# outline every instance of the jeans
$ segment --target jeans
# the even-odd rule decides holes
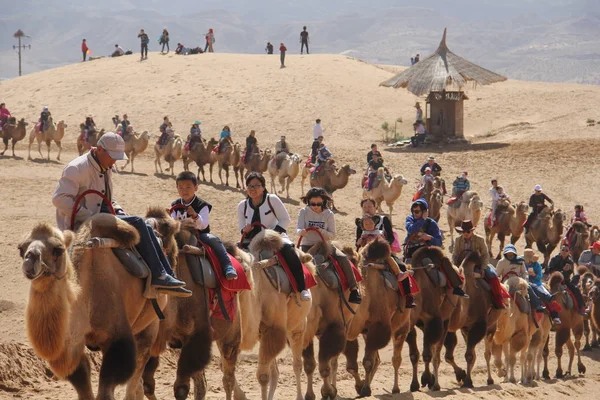
[[[300,292],[306,289],[302,264],[294,248],[293,244],[285,243],[280,252],[287,263],[289,268],[295,279],[297,284],[298,291]]]
[[[281,52],[280,59],[282,68],[284,65],[285,67],[285,62],[284,64],[285,58],[285,52]]]
[[[207,40],[204,50],[204,52],[208,52],[207,51],[209,47],[209,43]]]
[[[117,217],[135,228],[140,233],[140,240],[136,247],[138,251],[150,269],[153,278],[155,279],[166,274],[173,276],[175,275],[154,233],[154,231],[141,217],[135,216],[125,216],[117,215]]]
[[[216,236],[212,234],[208,233],[199,233],[199,240],[206,244],[212,249],[216,256],[224,272],[228,267],[232,267],[231,261],[225,248],[221,240]]]
[[[304,39],[301,44],[301,53],[302,53],[305,46],[306,46],[306,51],[308,55],[309,53],[308,41],[304,41]]]
[[[162,44],[162,48],[161,52],[164,52],[165,45],[167,49],[167,53],[168,52],[170,51],[169,44],[168,42],[163,42]]]
[[[148,50],[148,44],[146,43],[142,43],[141,46],[141,56],[142,58],[145,57],[147,58]]]
[[[87,53],[86,51],[81,52],[83,53],[83,61],[86,61]]]
[[[541,307],[542,303],[540,299],[532,287],[532,285],[528,285],[528,293],[530,301],[531,306],[535,309],[537,309]]]

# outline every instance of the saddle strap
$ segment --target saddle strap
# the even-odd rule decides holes
[[[161,321],[165,319],[165,317],[160,307],[156,298],[152,298],[154,299],[151,299],[151,303],[155,312],[157,316]]]
[[[341,279],[339,274],[337,268],[334,267],[334,276],[335,276],[338,283],[338,295],[340,298],[340,300],[347,309],[354,315],[356,314],[356,311],[352,309],[352,308],[348,302],[344,295]],[[344,324],[346,327],[346,323],[345,318],[342,311],[342,317],[344,321]],[[330,255],[330,259],[334,262],[338,262]]]
[[[217,284],[216,290],[215,288],[215,293],[219,307],[226,321],[231,321],[231,319],[227,312],[227,310],[222,296],[220,287]]]

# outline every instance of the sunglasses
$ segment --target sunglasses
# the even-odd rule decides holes
[[[255,190],[259,189],[263,187],[262,185],[249,185],[248,184],[247,189],[251,190]]]
[[[324,203],[323,202],[317,203],[310,202],[309,205],[312,207],[322,207]]]

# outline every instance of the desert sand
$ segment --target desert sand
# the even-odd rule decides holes
[[[69,124],[65,137],[62,161],[57,162],[55,144],[49,162],[38,158],[28,162],[26,142],[17,144],[17,157],[0,157],[0,222],[0,394],[0,398],[46,399],[51,398],[75,398],[75,392],[66,382],[56,382],[28,345],[23,318],[29,285],[21,272],[16,244],[39,221],[55,222],[51,196],[65,163],[77,156],[75,145],[79,123],[91,112],[100,128],[112,129],[111,116],[127,113],[136,131],[150,130],[154,144],[163,115],[169,115],[177,133],[187,136],[191,120],[200,119],[204,138],[218,135],[223,125],[230,125],[235,140],[243,143],[248,132],[255,128],[260,146],[273,148],[280,135],[285,134],[294,152],[309,154],[314,120],[322,118],[326,143],[338,161],[362,172],[370,143],[378,143],[388,166],[396,173],[403,174],[409,181],[395,207],[393,222],[400,237],[404,237],[404,223],[420,167],[429,155],[435,155],[447,180],[467,169],[473,187],[489,203],[489,179],[496,176],[514,201],[528,200],[535,184],[540,184],[557,205],[571,215],[574,204],[583,204],[592,222],[600,221],[596,184],[599,180],[600,126],[586,125],[586,119],[600,120],[600,87],[577,85],[509,81],[488,87],[466,88],[470,99],[466,104],[466,135],[471,145],[388,150],[382,142],[381,124],[403,118],[397,129],[408,137],[416,101],[424,101],[407,92],[377,86],[399,69],[392,66],[377,66],[343,56],[325,55],[287,56],[287,69],[279,69],[278,57],[225,54],[185,56],[151,54],[142,64],[136,56],[97,60],[45,71],[0,83],[1,99],[16,117],[36,120],[43,105],[49,106],[56,121],[63,119]],[[382,364],[373,383],[374,398],[534,398],[561,399],[567,396],[580,399],[597,398],[600,350],[583,354],[587,374],[525,386],[509,384],[486,385],[483,345],[479,346],[474,378],[475,390],[460,390],[448,365],[442,362],[441,393],[409,393],[410,363],[406,349],[401,374],[402,395],[392,396],[391,346],[382,353]],[[136,174],[122,173],[114,177],[115,197],[130,214],[143,215],[148,205],[167,205],[177,197],[174,180],[168,175],[154,176],[152,148],[136,160]],[[233,212],[244,194],[238,190],[218,184],[200,184],[199,195],[213,204],[212,231],[229,241],[239,240]],[[335,193],[339,239],[348,244],[354,240],[354,218],[359,216],[360,173],[351,177],[348,187]],[[250,399],[260,396],[255,376],[256,352],[241,355],[237,376]],[[171,398],[176,358],[174,352],[164,357],[157,378],[157,395],[163,399]],[[275,398],[288,399],[295,395],[291,362],[286,351],[280,357],[280,384]],[[341,398],[354,398],[356,394],[342,356],[338,388]],[[208,399],[223,399],[220,373],[214,362],[207,372],[210,389]],[[292,198],[285,202],[294,224],[299,210],[300,185],[299,178],[290,189]],[[462,339],[455,356],[464,365]],[[445,207],[442,211],[441,227],[446,233]],[[549,368],[554,375],[556,363],[552,353]],[[182,163],[176,163],[175,173],[182,171]],[[524,240],[517,247],[523,250]]]

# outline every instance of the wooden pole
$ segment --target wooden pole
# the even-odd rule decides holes
[[[19,68],[19,76],[23,75],[22,74],[21,57],[21,36],[19,36],[18,39],[18,50]]]
[[[13,49],[17,49],[18,50],[19,70],[19,76],[23,75],[22,74],[22,50],[26,48],[31,48],[31,45],[23,45],[21,39],[23,37],[28,37],[28,36],[24,34],[22,30],[19,29],[13,36],[13,37],[17,38],[18,42],[18,46],[13,46]]]

